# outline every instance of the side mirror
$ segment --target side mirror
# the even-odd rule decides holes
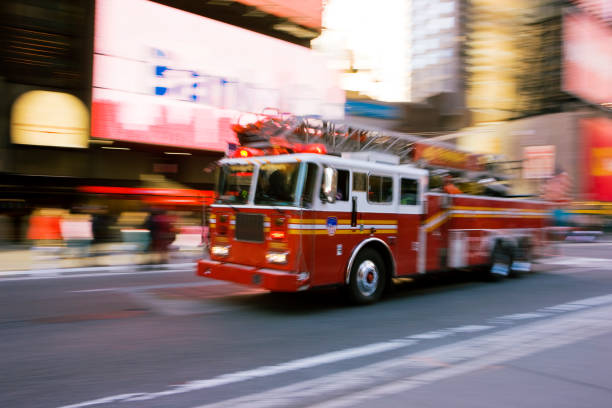
[[[323,177],[321,189],[321,200],[324,202],[334,203],[336,199],[337,189],[337,185],[338,173],[336,169],[329,167],[325,167],[323,171]]]

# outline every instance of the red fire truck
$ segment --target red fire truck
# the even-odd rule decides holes
[[[549,205],[543,201],[428,192],[428,171],[411,164],[401,164],[398,158],[391,155],[362,151],[339,155],[304,153],[269,156],[229,158],[221,160],[217,202],[210,207],[210,259],[199,260],[197,272],[200,276],[256,286],[273,291],[291,292],[332,285],[345,286],[356,303],[375,302],[394,278],[407,277],[436,271],[486,265],[491,276],[504,276],[530,270],[532,254],[546,243],[546,227],[549,223]]]

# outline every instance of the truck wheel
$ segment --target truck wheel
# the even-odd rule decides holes
[[[512,258],[511,250],[505,245],[501,242],[497,242],[492,252],[491,257],[490,267],[488,270],[488,276],[490,280],[499,280],[503,278],[508,276],[511,272]]]
[[[386,279],[386,272],[384,263],[379,253],[374,250],[369,248],[364,248],[357,256],[354,261],[351,271],[348,290],[349,295],[352,301],[357,304],[368,304],[376,302],[381,296],[384,290]]]
[[[533,259],[533,255],[532,253],[533,249],[531,243],[529,239],[520,239],[514,253],[512,268],[513,270],[514,276],[519,276],[520,273],[529,273],[533,272],[532,265]]]

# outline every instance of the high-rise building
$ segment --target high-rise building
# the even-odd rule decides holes
[[[561,111],[565,103],[570,102],[572,97],[561,91],[561,54],[562,20],[563,9],[570,3],[565,0],[470,0],[466,3],[467,27],[466,57],[467,75],[467,103],[475,123],[492,122]]]
[[[463,17],[464,11],[463,0],[412,0],[410,8],[410,70],[406,73],[410,76],[411,92],[411,101],[419,102],[436,95],[443,94],[451,95],[443,109],[448,113],[461,110],[465,107],[464,96],[463,65],[462,50],[464,27]]]

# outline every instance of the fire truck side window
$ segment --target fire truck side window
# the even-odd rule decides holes
[[[372,203],[391,203],[393,198],[393,179],[389,177],[373,175],[369,175],[368,180],[368,201]]]
[[[348,201],[349,197],[349,190],[350,172],[346,170],[336,169],[337,173],[337,182],[336,197],[336,201]]]
[[[408,179],[402,178],[401,182],[400,205],[416,205],[418,202],[418,184],[417,180],[412,179]]]
[[[338,170],[337,192],[336,197],[336,201],[348,201],[349,195],[349,182],[350,178],[349,177],[350,173],[346,170]]]

